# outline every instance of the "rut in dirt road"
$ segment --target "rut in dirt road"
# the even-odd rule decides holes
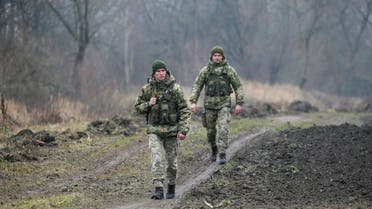
[[[177,202],[177,200],[182,198],[186,193],[196,186],[210,177],[214,172],[221,167],[216,163],[212,163],[201,172],[199,172],[192,176],[188,179],[182,184],[177,187],[176,192],[176,199],[174,200],[156,201],[152,200],[148,200],[141,202],[137,202],[132,204],[114,207],[113,209],[126,209],[149,208],[169,208],[169,206]],[[236,153],[238,151],[249,143],[257,139],[262,135],[266,133],[271,130],[268,128],[263,128],[256,132],[256,133],[238,137],[237,139],[232,142],[227,150],[227,155],[226,157],[229,161]]]
[[[70,179],[56,179],[56,181],[51,182],[48,186],[39,190],[27,191],[26,194],[34,194],[47,193],[51,191],[51,188],[62,191],[63,192],[71,190],[72,187],[82,181],[89,179],[93,181],[98,176],[109,170],[114,168],[136,153],[146,148],[148,144],[144,143],[136,144],[132,146],[127,146],[131,148],[129,149],[126,147],[121,151],[116,152],[115,158],[111,158],[101,163],[96,164],[100,166],[95,166],[94,168],[86,170],[83,172]]]

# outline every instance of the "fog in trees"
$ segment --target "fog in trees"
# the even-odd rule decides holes
[[[242,79],[258,81],[273,84],[288,83],[306,90],[316,90],[342,96],[357,96],[372,100],[372,85],[372,0],[341,0],[337,1],[321,0],[204,0],[111,0],[107,1],[93,0],[0,0],[0,92],[7,98],[23,102],[31,106],[48,104],[54,96],[62,96],[78,101],[93,104],[108,102],[104,99],[115,92],[137,91],[139,86],[145,83],[151,72],[151,64],[154,59],[163,59],[168,63],[169,68],[183,86],[191,86],[200,68],[208,62],[210,48],[216,44],[224,47],[228,62],[235,67]]]

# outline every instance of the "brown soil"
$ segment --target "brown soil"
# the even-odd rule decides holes
[[[267,135],[253,145],[244,147],[229,163],[218,170],[207,180],[192,190],[187,195],[176,208],[209,208],[217,206],[224,208],[355,208],[372,208],[372,126],[358,126],[346,124],[337,126],[316,126],[305,129],[294,128],[275,135]]]
[[[273,124],[270,128],[250,129],[233,137],[227,154],[228,162],[221,166],[208,160],[209,150],[206,140],[202,139],[180,144],[179,168],[178,183],[176,189],[176,199],[157,201],[148,199],[151,195],[150,160],[146,140],[135,140],[125,145],[118,145],[111,148],[108,153],[97,155],[71,151],[59,150],[60,147],[72,148],[75,143],[98,153],[103,146],[120,141],[121,136],[102,136],[107,133],[125,135],[121,128],[129,126],[112,126],[111,122],[90,124],[98,130],[104,131],[94,133],[92,141],[85,145],[87,138],[78,139],[79,134],[71,133],[56,134],[56,140],[44,145],[24,143],[29,141],[18,139],[10,139],[17,142],[13,149],[6,148],[0,149],[0,162],[11,163],[26,162],[38,169],[47,164],[52,165],[56,162],[67,162],[71,169],[65,172],[53,170],[45,173],[25,174],[30,180],[3,175],[0,169],[0,183],[3,187],[0,197],[0,208],[11,208],[8,203],[20,200],[78,193],[84,195],[81,199],[84,204],[77,202],[73,204],[75,208],[174,208],[178,209],[195,208],[342,208],[372,208],[372,200],[372,117],[369,113],[361,117],[352,115],[336,117],[320,113],[311,118],[307,115],[276,117],[269,119]],[[296,121],[311,122],[318,125],[305,129],[293,128],[277,133],[272,130],[284,124],[291,128]],[[185,153],[185,145],[198,147],[199,152]],[[200,121],[194,121],[192,130],[196,130]],[[35,178],[41,181],[36,184],[27,183]],[[23,153],[36,158],[29,160]],[[49,204],[49,208],[59,208],[54,204]],[[327,121],[338,125],[326,125]],[[345,123],[351,121],[359,126]],[[25,137],[33,141],[36,137]],[[136,125],[127,131],[135,130]],[[117,124],[123,124],[112,120]]]

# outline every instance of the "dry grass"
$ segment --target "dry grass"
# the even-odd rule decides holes
[[[7,100],[7,110],[9,115],[16,121],[23,125],[39,123],[53,123],[73,121],[79,121],[90,117],[94,114],[87,113],[87,106],[79,102],[72,102],[72,101],[62,97],[58,97],[52,101],[48,108],[40,108],[36,107],[30,108],[26,105],[22,103],[16,102],[12,100]]]
[[[279,107],[283,110],[285,110],[291,102],[298,100],[305,101],[309,102],[323,111],[330,110],[338,110],[359,111],[365,107],[368,103],[360,98],[352,97],[347,98],[316,91],[306,91],[299,88],[299,87],[287,84],[281,84],[271,85],[253,81],[243,81],[245,98],[247,102],[255,104],[263,103],[265,102],[274,104]]]
[[[108,101],[110,101],[116,106],[111,109],[111,115],[125,112],[130,112],[134,110],[134,104],[137,96],[140,90],[140,87],[136,88],[132,88],[132,90],[128,90],[127,92],[120,92],[116,90],[112,92],[113,93],[109,96]]]
[[[7,100],[7,113],[10,117],[24,126],[39,124],[62,123],[84,121],[105,117],[111,117],[116,114],[129,114],[134,111],[133,106],[140,87],[138,87],[126,92],[121,92],[114,90],[110,92],[104,92],[97,96],[96,100],[90,101],[95,104],[84,104],[79,102],[75,102],[60,96],[59,97],[51,98],[49,107],[44,109],[38,108],[29,108],[24,104],[16,102],[12,100]],[[242,81],[246,102],[253,105],[259,105],[263,103],[270,103],[280,110],[285,110],[291,102],[298,100],[307,101],[322,110],[330,110],[335,109],[342,110],[357,111],[369,104],[359,98],[345,98],[314,91],[305,91],[295,86],[287,84],[281,84],[273,85],[252,81]],[[191,93],[191,87],[183,87],[186,98],[188,99]],[[202,95],[198,102],[200,106],[203,100]]]
[[[280,110],[286,110],[290,103],[297,100],[306,101],[317,107],[322,111],[337,110],[357,111],[364,108],[367,104],[363,99],[354,97],[350,98],[342,97],[334,95],[324,93],[316,91],[306,91],[299,88],[299,87],[287,84],[281,84],[271,85],[259,82],[253,81],[244,80],[242,81],[245,98],[246,103],[253,105],[259,105],[263,103],[269,103],[273,105]],[[184,89],[187,99],[191,94],[191,87],[185,87]],[[202,105],[203,98],[202,99],[202,94],[198,101],[198,105]],[[234,96],[233,98],[233,104],[234,102]]]

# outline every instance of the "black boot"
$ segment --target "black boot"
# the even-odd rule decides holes
[[[173,199],[175,196],[175,185],[169,185],[168,183],[168,187],[166,195],[166,199]]]
[[[164,199],[164,192],[163,187],[155,187],[155,191],[151,198],[152,199],[161,200],[159,199]]]
[[[217,146],[211,146],[211,153],[210,160],[213,162],[215,162],[217,158],[218,149]]]
[[[219,164],[225,164],[226,162],[226,154],[224,153],[220,153],[219,158]]]

